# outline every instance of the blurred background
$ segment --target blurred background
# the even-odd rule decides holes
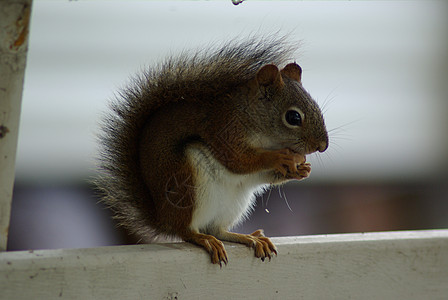
[[[126,85],[132,75],[172,54],[188,49],[204,48],[212,44],[253,34],[289,33],[289,39],[301,45],[295,59],[303,67],[303,85],[322,107],[330,135],[330,148],[324,153],[307,157],[314,167],[311,177],[302,182],[292,183],[267,193],[258,199],[257,207],[251,218],[234,230],[241,232],[249,232],[262,227],[268,236],[275,236],[439,228],[448,228],[448,3],[444,1],[349,1],[335,2],[297,1],[247,1],[236,7],[229,1],[137,1],[50,1],[34,0],[28,58],[25,80],[8,250],[88,247],[132,243],[136,240],[115,227],[108,211],[98,203],[89,181],[95,174],[95,135],[102,112],[118,90]]]

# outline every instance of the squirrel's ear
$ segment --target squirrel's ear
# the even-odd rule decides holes
[[[291,64],[286,65],[281,71],[282,74],[300,83],[301,83],[301,79],[302,69],[298,64],[294,63],[289,63]]]
[[[281,77],[280,71],[279,70],[276,65],[270,64],[264,66],[257,72],[256,79],[258,83],[258,84],[266,87],[269,86],[274,85],[274,87],[283,87],[284,83]]]

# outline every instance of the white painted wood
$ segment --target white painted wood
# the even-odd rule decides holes
[[[0,251],[6,250],[12,194],[12,190],[14,181],[14,171],[20,111],[28,41],[28,33],[31,10],[31,0],[2,0],[0,3]]]
[[[426,231],[393,232],[274,238],[280,254],[269,262],[255,259],[251,250],[241,245],[226,243],[230,263],[221,269],[210,263],[208,254],[201,248],[185,243],[121,246],[86,249],[52,250],[43,250],[31,252],[0,252],[0,299],[223,299],[411,299],[447,299],[448,291],[448,230],[430,230]]]

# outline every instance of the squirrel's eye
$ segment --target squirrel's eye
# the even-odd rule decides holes
[[[285,115],[285,119],[288,124],[292,126],[301,126],[302,124],[302,118],[299,112],[295,110],[288,110]]]

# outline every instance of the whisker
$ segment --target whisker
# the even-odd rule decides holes
[[[335,98],[336,100],[337,94],[331,95],[340,87],[338,86],[337,86],[333,88],[329,93],[322,104],[320,105],[321,107],[322,112],[326,112],[328,108],[329,104],[331,104],[332,103]]]
[[[285,193],[283,189],[283,199],[284,199],[287,206],[290,211],[293,212],[293,211],[290,206],[289,204]],[[280,189],[279,190],[280,192]]]
[[[355,139],[349,135],[335,135],[337,136],[332,136],[332,145],[334,142],[334,140],[345,140],[352,141]]]
[[[272,186],[269,190],[269,191],[266,202],[266,206],[265,207],[267,208],[269,200],[270,200],[271,193],[272,191]]]
[[[264,193],[263,193],[260,195],[262,204],[262,209],[264,206]]]
[[[319,155],[316,156],[318,162],[320,166],[321,166],[325,165],[323,164],[323,160],[321,156]]]
[[[336,95],[332,97],[327,100],[326,99],[324,103],[321,107],[322,114],[326,114],[329,108],[330,104],[332,104],[336,98]]]
[[[334,144],[335,147],[331,148],[333,149],[332,151],[337,153],[341,157],[344,150],[344,148],[337,144]],[[327,152],[326,154],[330,159],[331,157],[331,152]]]
[[[359,122],[363,119],[358,119],[351,121],[334,128],[331,129],[326,132],[330,133],[336,130],[341,130],[346,128],[348,126]]]
[[[329,162],[333,163],[334,165],[335,161],[335,155],[332,153],[328,153],[326,154],[329,160]],[[335,151],[339,154],[340,157],[343,154],[338,150]]]

